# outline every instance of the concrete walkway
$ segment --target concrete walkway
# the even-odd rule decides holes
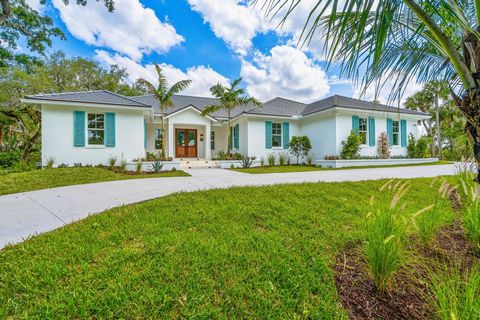
[[[156,178],[125,180],[55,188],[3,196],[0,196],[0,249],[10,243],[21,242],[31,236],[52,230],[62,226],[113,207],[134,203],[159,197],[178,192],[202,190],[217,188],[226,188],[234,186],[255,186],[288,183],[317,182],[333,182],[371,180],[390,178],[406,178],[429,177],[455,174],[455,165],[434,165],[428,166],[341,170],[267,174],[255,175],[220,169],[198,169],[186,170],[192,177]]]

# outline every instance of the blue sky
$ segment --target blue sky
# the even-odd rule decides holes
[[[192,79],[193,83],[186,93],[196,95],[208,96],[210,86],[218,82],[225,83],[241,76],[248,93],[262,100],[267,100],[277,96],[308,102],[334,94],[358,97],[358,90],[346,79],[341,79],[335,66],[327,71],[323,59],[323,43],[320,38],[300,49],[296,45],[309,8],[317,0],[304,0],[282,29],[277,29],[278,21],[267,21],[258,7],[247,7],[242,0],[116,0],[116,10],[110,14],[102,4],[92,0],[84,7],[73,4],[65,6],[61,0],[47,0],[47,6],[40,6],[37,0],[27,0],[32,6],[53,18],[56,25],[62,28],[67,37],[67,41],[55,40],[51,50],[63,50],[70,56],[80,56],[97,60],[106,65],[114,63],[126,68],[132,81],[140,77],[155,81],[153,63],[160,63],[171,82],[187,78]],[[363,98],[372,100],[372,89]]]

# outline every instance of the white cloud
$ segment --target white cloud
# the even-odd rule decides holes
[[[330,88],[325,71],[306,56],[304,52],[290,46],[277,46],[271,49],[270,55],[256,54],[253,62],[242,61],[241,74],[247,85],[247,90],[249,94],[262,100],[267,100],[277,96],[305,102],[309,102],[314,101],[326,96],[329,92]]]
[[[183,94],[199,96],[211,96],[209,89],[212,86],[220,82],[225,85],[228,84],[228,79],[223,76],[208,66],[201,65],[189,68],[185,72],[168,64],[162,63],[161,66],[170,84],[172,84],[178,81],[188,79],[193,81],[189,88],[182,92]],[[109,65],[116,64],[127,69],[130,81],[134,81],[139,78],[143,78],[154,83],[157,82],[156,70],[153,64],[142,65],[127,57],[116,54],[111,54],[103,50],[95,50],[95,58],[100,61]]]
[[[232,0],[188,0],[193,10],[201,14],[205,22],[209,24],[212,30],[217,37],[223,39],[233,50],[242,55],[246,55],[252,44],[252,39],[261,28],[261,20],[258,14],[251,8],[242,4],[242,1]]]
[[[184,41],[183,37],[177,34],[173,26],[160,20],[152,9],[144,7],[139,0],[115,0],[115,12],[109,12],[101,1],[89,1],[88,6],[65,5],[62,0],[52,0],[53,4],[59,11],[62,19],[71,34],[77,38],[91,45],[108,47],[137,61],[141,59],[144,54],[149,54],[154,51],[160,53],[166,52],[172,47]]]
[[[423,84],[416,82],[413,78],[408,84],[405,89],[404,93],[400,100],[389,101],[389,97],[394,87],[394,80],[388,80],[384,82],[379,82],[384,84],[379,86],[371,85],[363,92],[362,87],[358,85],[353,87],[353,97],[368,101],[372,101],[376,100],[380,102],[380,103],[403,107],[403,103],[404,103],[407,97],[412,95],[423,88]]]

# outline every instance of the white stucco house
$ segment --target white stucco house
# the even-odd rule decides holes
[[[227,115],[221,111],[204,117],[200,113],[206,106],[218,103],[215,99],[180,95],[173,97],[174,107],[167,110],[166,119],[166,132],[162,134],[159,105],[152,95],[127,97],[103,90],[99,91],[33,95],[24,97],[23,102],[41,105],[42,119],[42,160],[53,156],[58,164],[95,164],[106,163],[111,156],[122,157],[128,161],[144,157],[147,151],[154,152],[160,149],[162,138],[166,139],[167,155],[177,159],[192,158],[211,160],[220,151],[227,151]],[[407,137],[411,133],[417,137],[420,133],[419,120],[430,118],[428,114],[387,106],[335,95],[310,104],[306,104],[282,98],[276,98],[264,103],[263,107],[244,106],[235,110],[232,121],[232,151],[259,158],[273,152],[286,152],[291,136],[305,135],[310,138],[316,159],[322,159],[328,155],[337,155],[341,153],[342,143],[352,130],[362,133],[365,139],[361,149],[361,156],[377,156],[377,140],[382,131],[388,134],[392,156],[407,155]]]

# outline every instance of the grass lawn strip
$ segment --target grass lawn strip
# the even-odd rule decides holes
[[[152,174],[129,174],[117,173],[103,168],[87,167],[75,167],[71,168],[66,168],[46,169],[30,171],[19,173],[9,173],[4,175],[0,175],[0,195],[10,194],[64,186],[92,183],[119,180],[146,178],[177,177],[189,176],[190,175],[180,170],[164,172]]]
[[[289,319],[297,317],[331,319],[347,319],[347,314],[340,304],[335,286],[332,268],[338,255],[348,243],[362,240],[364,219],[369,209],[369,199],[386,181],[323,183],[236,188],[176,194],[138,204],[113,209],[0,251],[0,318],[86,318],[94,316],[98,318],[227,318]],[[429,187],[433,179],[414,179],[406,200],[406,207],[413,212],[422,209],[434,201],[435,194]]]
[[[343,170],[357,169],[378,168],[406,167],[419,166],[440,165],[444,165],[453,164],[453,162],[447,161],[436,161],[438,162],[415,164],[400,165],[378,166],[365,166],[353,167],[331,168],[324,168],[312,166],[300,165],[296,165],[274,166],[273,167],[267,166],[262,167],[240,168],[228,169],[230,170],[247,173],[254,174],[280,173],[295,172],[320,171]]]

